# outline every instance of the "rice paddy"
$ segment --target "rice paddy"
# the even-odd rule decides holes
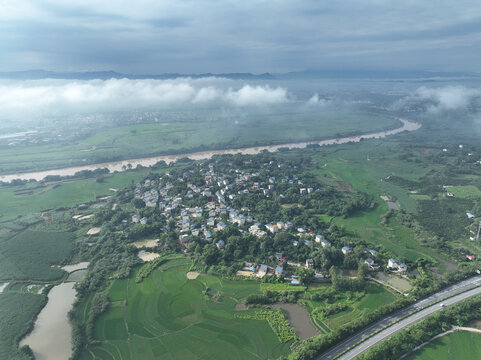
[[[266,320],[238,319],[234,314],[252,314],[253,310],[235,311],[236,305],[249,295],[261,292],[259,283],[254,281],[229,281],[214,276],[200,275],[194,279],[188,279],[186,275],[191,265],[191,260],[184,258],[167,261],[140,283],[135,283],[135,271],[129,279],[115,280],[111,285],[108,296],[111,304],[107,312],[100,316],[95,325],[94,333],[95,339],[98,343],[90,345],[82,355],[81,359],[131,359],[135,358],[154,359],[272,359],[288,353],[291,342],[281,343]]]

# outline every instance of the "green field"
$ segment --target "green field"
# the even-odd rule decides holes
[[[95,340],[99,341],[98,345],[90,345],[82,355],[81,359],[93,359],[93,353],[97,359],[133,359],[130,354],[135,354],[135,358],[154,359],[272,359],[288,353],[290,342],[282,344],[269,326],[266,320],[252,320],[235,318],[235,314],[254,314],[252,310],[235,311],[236,305],[250,294],[260,294],[259,282],[252,281],[227,281],[214,276],[200,275],[196,280],[188,280],[186,274],[191,264],[190,259],[176,259],[163,264],[141,283],[135,283],[135,273],[127,280],[117,280],[113,282],[108,295],[111,305],[108,311],[97,320],[94,331]]]
[[[4,149],[0,150],[0,173],[22,172],[127,159],[172,153],[181,153],[211,149],[220,149],[285,143],[310,140],[318,140],[342,136],[378,131],[388,128],[395,128],[401,124],[393,118],[339,111],[323,112],[293,112],[285,109],[274,113],[260,113],[226,115],[209,112],[196,119],[180,118],[175,122],[138,124],[97,130],[95,134],[72,143],[28,146]]]
[[[478,187],[477,187],[473,185],[467,185],[465,186],[452,186],[446,189],[447,191],[452,193],[455,197],[469,199],[476,199],[481,198],[481,192]]]
[[[123,172],[121,173],[104,175],[104,182],[96,182],[96,178],[88,179],[80,179],[51,182],[44,184],[34,183],[30,183],[20,186],[0,186],[0,214],[3,214],[2,220],[28,214],[38,213],[44,210],[61,207],[70,207],[85,202],[94,201],[94,196],[112,195],[110,188],[121,189],[132,183],[141,179],[146,174],[141,172]]]
[[[0,279],[7,280],[41,280],[45,281],[59,279],[66,273],[62,269],[50,267],[51,265],[58,264],[65,260],[69,256],[73,249],[73,234],[64,232],[46,232],[27,230],[7,240],[0,241]]]
[[[393,218],[385,225],[380,225],[380,217],[388,211],[385,201],[380,199],[380,195],[386,195],[397,200],[403,210],[415,214],[418,210],[418,205],[407,190],[386,180],[390,175],[401,174],[407,179],[414,181],[425,175],[428,170],[416,164],[401,161],[395,156],[397,144],[373,140],[368,142],[352,145],[344,145],[324,156],[319,156],[317,160],[319,169],[314,173],[322,181],[332,184],[341,183],[347,183],[354,189],[371,195],[377,204],[373,210],[360,211],[347,218],[334,217],[330,222],[335,225],[344,227],[349,237],[355,242],[360,240],[373,245],[382,245],[391,252],[404,259],[414,261],[420,257],[431,259],[434,263],[438,263],[439,255],[436,251],[417,242],[412,231],[402,226]]]
[[[366,285],[365,294],[358,297],[350,292],[345,292],[342,297],[342,298],[335,301],[336,304],[345,304],[349,307],[347,309],[336,314],[331,315],[324,319],[316,319],[316,322],[321,323],[329,329],[333,330],[364,314],[367,311],[374,310],[384,305],[390,304],[396,300],[396,295],[379,285],[373,283],[369,283]],[[329,304],[324,301],[315,301],[311,300],[307,302],[309,312],[311,312],[317,307],[324,307]],[[331,288],[327,286],[319,289],[310,291],[311,293],[327,291]]]
[[[413,354],[406,358],[406,360],[476,360],[481,358],[481,334],[464,331],[458,331],[441,337],[424,346]]]
[[[294,292],[303,292],[306,290],[306,286],[293,286],[289,284],[285,283],[262,283],[260,286],[262,291],[287,292],[285,291]]]
[[[33,294],[17,293],[10,293],[0,294],[0,321],[1,331],[0,342],[0,359],[25,360],[32,358],[18,350],[18,343],[21,338],[29,329],[33,324],[33,319],[40,311],[46,301],[46,296]]]

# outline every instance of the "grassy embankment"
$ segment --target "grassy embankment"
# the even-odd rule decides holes
[[[457,331],[437,339],[426,345],[411,355],[405,358],[407,360],[473,360],[481,358],[481,334],[464,331]]]
[[[18,347],[18,343],[23,335],[30,330],[33,325],[33,319],[40,311],[46,302],[46,295],[14,293],[2,293],[0,296],[0,359],[19,360],[31,359],[27,354],[21,351]]]

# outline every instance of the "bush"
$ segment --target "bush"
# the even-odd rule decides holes
[[[290,325],[284,314],[281,310],[263,310],[259,311],[252,315],[235,315],[236,318],[247,319],[267,320],[270,326],[278,338],[281,343],[284,343],[291,340],[299,340],[297,335]]]
[[[253,294],[248,296],[245,301],[246,305],[257,304],[271,304],[276,302],[278,298],[274,297],[270,297],[265,295],[257,295]]]

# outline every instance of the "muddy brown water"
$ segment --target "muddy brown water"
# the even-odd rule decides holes
[[[288,320],[291,325],[294,329],[299,338],[303,340],[320,334],[320,333],[312,323],[309,317],[307,310],[298,304],[281,303],[271,306],[277,309],[282,308],[285,312]]]
[[[48,295],[48,303],[41,311],[35,323],[34,330],[20,342],[20,346],[27,345],[32,349],[36,360],[64,360],[69,359],[72,353],[71,334],[71,327],[67,315],[70,310],[75,299],[76,293],[73,287],[75,283],[72,282],[68,283],[63,283],[52,288]]]

